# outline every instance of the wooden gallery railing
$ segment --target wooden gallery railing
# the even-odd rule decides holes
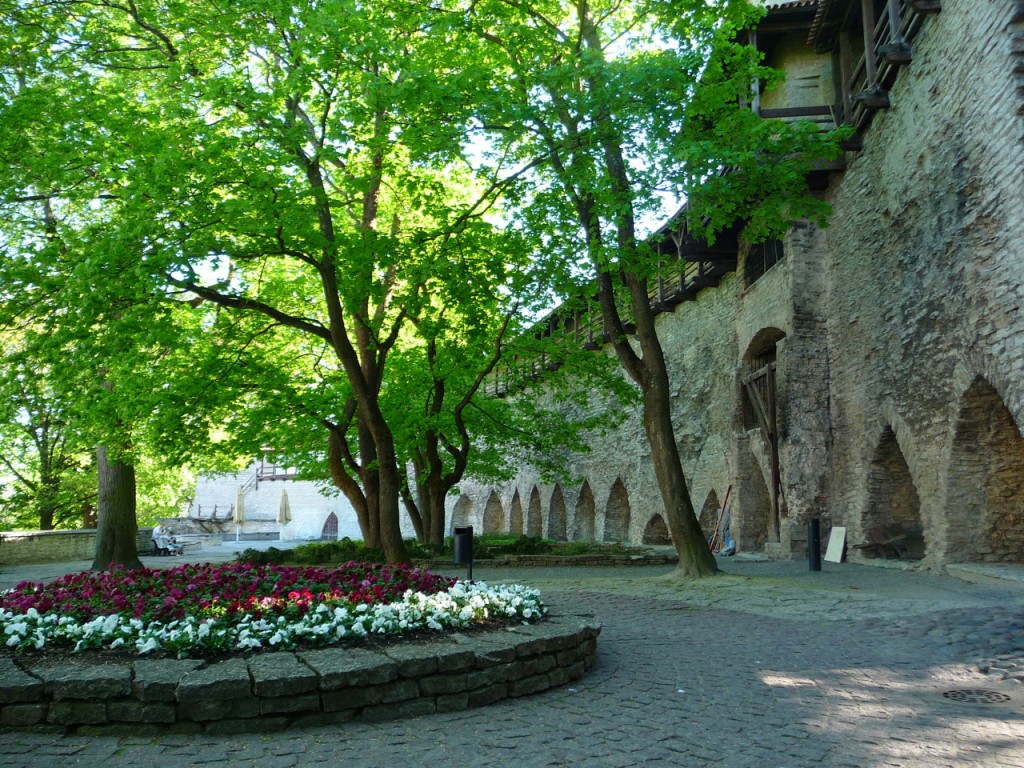
[[[714,246],[710,247],[689,234],[678,216],[651,237],[661,260],[658,275],[650,280],[648,294],[651,307],[656,314],[673,311],[677,304],[695,299],[701,290],[717,286],[723,277],[736,269],[739,244],[738,238],[739,226],[720,233]],[[538,341],[551,340],[557,345],[570,343],[588,350],[598,350],[611,341],[611,336],[604,323],[596,296],[561,305],[539,323],[533,334]],[[520,355],[500,364],[485,385],[485,393],[500,397],[529,385],[544,369],[553,370],[561,365],[559,357],[542,349],[535,355]],[[627,296],[624,292],[617,297],[617,305],[627,333],[634,333],[635,327]]]

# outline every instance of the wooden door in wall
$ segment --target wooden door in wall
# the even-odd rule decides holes
[[[781,524],[780,515],[780,505],[781,475],[780,471],[776,400],[776,372],[775,349],[773,345],[768,351],[751,359],[749,366],[750,371],[742,380],[749,412],[756,422],[748,426],[759,428],[769,448],[771,471],[770,493],[771,499],[771,528],[769,534],[773,541],[779,541]]]

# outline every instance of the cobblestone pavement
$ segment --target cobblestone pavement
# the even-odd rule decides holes
[[[665,568],[477,569],[476,578],[492,582],[524,582],[540,587],[552,609],[591,610],[604,624],[596,667],[576,685],[471,711],[377,724],[361,724],[235,737],[169,736],[163,738],[61,737],[39,733],[0,733],[0,766],[120,766],[285,768],[311,766],[576,766],[595,768],[694,766],[753,768],[829,766],[983,766],[1024,768],[1024,688],[1011,667],[1024,657],[1024,594],[1019,585],[986,586],[925,574],[826,562],[823,572],[809,573],[805,564],[733,561],[725,565],[728,575],[695,583],[680,582]],[[982,674],[976,661],[999,655],[999,674]]]

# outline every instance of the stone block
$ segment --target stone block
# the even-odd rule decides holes
[[[260,712],[259,699],[249,694],[231,699],[220,699],[197,702],[182,703],[178,705],[178,715],[179,719],[202,722],[238,718],[256,717]]]
[[[481,668],[510,662],[516,657],[515,644],[508,638],[504,632],[488,632],[486,633],[468,635],[464,634],[457,634],[452,636],[453,641],[466,648],[472,650],[475,656],[474,664],[477,668]]]
[[[41,703],[22,703],[20,704],[9,704],[0,708],[0,725],[15,726],[24,726],[35,725],[46,721],[48,710],[48,705]]]
[[[76,659],[74,663],[47,664],[32,668],[31,672],[41,678],[45,689],[56,701],[72,699],[83,700],[118,697],[130,695],[132,670],[129,664],[99,664],[82,662]]]
[[[418,681],[420,691],[423,696],[437,696],[462,692],[468,689],[467,674],[459,674],[437,675],[422,678]]]
[[[540,674],[508,682],[508,695],[511,697],[517,697],[531,694],[546,690],[552,686],[548,674]]]
[[[548,675],[551,687],[554,687],[578,679],[583,676],[585,669],[584,662],[580,660],[570,665],[558,667],[550,671]]]
[[[318,675],[320,690],[325,691],[384,683],[398,679],[398,664],[382,654],[361,649],[347,648],[332,648],[300,652],[297,657]]]
[[[162,702],[143,702],[134,700],[108,702],[107,712],[108,720],[113,722],[152,723],[173,723],[175,719],[175,708],[173,704]]]
[[[106,704],[102,702],[75,700],[54,701],[50,706],[47,716],[47,723],[62,725],[98,724],[107,722]]]
[[[347,688],[322,693],[321,698],[324,712],[330,712],[358,709],[370,705],[380,703],[383,693],[382,686],[367,686],[363,687]]]
[[[494,666],[479,670],[476,670],[467,674],[467,688],[472,691],[473,690],[490,686],[496,683],[503,683],[508,680],[509,668],[507,664],[500,666]]]
[[[461,648],[455,645],[446,645],[438,651],[437,659],[438,671],[443,673],[448,672],[457,672],[469,670],[475,666],[475,655],[472,650]]]
[[[199,704],[206,705],[210,703],[243,698],[251,695],[252,685],[246,660],[239,658],[233,658],[189,671],[179,682],[176,693],[176,700],[182,705]]]
[[[39,701],[43,698],[44,686],[40,680],[28,674],[18,667],[11,658],[0,657],[0,704]]]
[[[383,653],[398,664],[399,675],[403,677],[419,677],[436,672],[438,668],[438,654],[447,644],[434,643],[426,644],[415,644],[398,645],[384,649]]]
[[[520,625],[513,627],[508,630],[515,640],[516,646],[516,656],[521,657],[527,657],[559,650],[566,648],[572,645],[574,641],[570,633],[565,626],[555,621],[548,620],[534,624]]]
[[[463,711],[469,708],[469,694],[465,692],[436,696],[436,710],[438,713]]]
[[[171,702],[176,700],[177,687],[182,679],[189,673],[204,665],[202,661],[191,659],[142,659],[133,662],[134,676],[132,691],[134,696],[141,701],[150,702],[158,701]]]
[[[380,687],[381,693],[380,703],[387,704],[402,701],[419,697],[419,686],[416,680],[409,679],[393,682]]]
[[[298,660],[294,654],[289,652],[258,654],[250,659],[248,664],[255,694],[261,697],[280,697],[293,696],[316,690],[319,679],[316,673],[305,664]]]
[[[509,679],[516,679],[528,677],[545,673],[558,666],[555,657],[551,655],[542,655],[531,658],[518,660],[509,665]]]
[[[508,697],[507,683],[501,682],[470,692],[468,700],[468,707],[473,708],[487,705]]]
[[[578,646],[573,646],[575,647],[560,651],[554,657],[558,666],[564,667],[572,665],[582,657]]]
[[[375,705],[367,707],[360,712],[360,720],[367,721],[382,721],[419,716],[434,713],[437,705],[433,699],[415,699],[393,703]]]
[[[319,712],[321,707],[319,693],[307,693],[298,695],[266,698],[261,698],[259,703],[261,715],[306,712]]]

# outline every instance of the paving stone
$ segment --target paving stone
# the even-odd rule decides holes
[[[430,714],[436,711],[436,702],[431,699],[418,699],[409,701],[404,701],[375,705],[367,707],[360,712],[360,719],[369,722],[393,720]]]
[[[274,733],[288,727],[289,719],[285,717],[261,717],[261,718],[221,720],[209,723],[204,726],[204,733],[215,735],[232,735],[253,733],[258,734]],[[234,760],[229,758],[228,763],[235,764]]]
[[[961,599],[945,577],[928,576],[924,597],[905,603],[898,575],[848,565],[834,575],[806,576],[806,564],[749,564],[766,575],[724,576],[711,587],[691,588],[676,581],[633,577],[624,569],[512,574],[539,583],[549,603],[598,613],[603,623],[595,666],[583,677],[526,697],[506,698],[515,681],[500,680],[477,692],[475,705],[486,695],[496,697],[487,706],[471,709],[467,691],[433,696],[435,712],[384,723],[353,721],[354,707],[316,715],[286,715],[292,723],[284,733],[266,730],[260,718],[226,718],[225,734],[197,733],[181,738],[170,725],[138,723],[117,740],[118,756],[94,764],[76,757],[89,742],[46,733],[0,731],[0,764],[14,768],[83,764],[112,768],[210,766],[254,766],[273,757],[275,747],[300,748],[298,765],[315,767],[392,765],[431,766],[470,763],[523,768],[660,765],[747,768],[829,768],[874,765],[939,766],[1020,768],[1024,763],[1020,726],[1024,711],[1024,690],[975,671],[976,660],[996,656],[972,652],[965,632],[951,647],[904,631],[923,618],[938,631],[949,625],[974,625],[977,633],[1024,604],[1021,595],[965,589],[975,605],[968,611],[939,601]],[[1016,700],[1000,711],[943,704],[941,691],[958,687],[1008,691]],[[583,673],[583,658],[545,673],[554,685],[557,676]],[[860,612],[881,610],[890,617],[876,626],[863,623]],[[76,733],[110,732],[95,726],[78,725]],[[847,579],[826,591],[819,587],[828,578]],[[771,583],[771,600],[758,590],[760,582]],[[497,674],[501,664],[472,672]]]

